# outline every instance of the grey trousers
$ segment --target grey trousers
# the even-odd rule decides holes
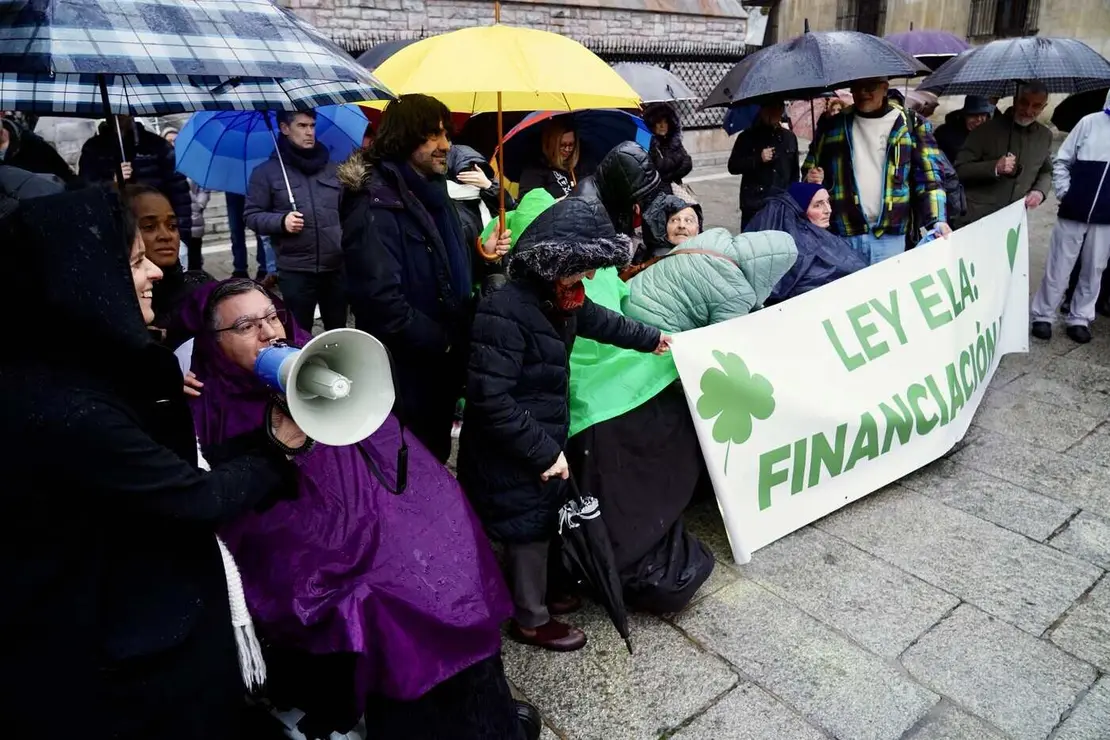
[[[1050,248],[1043,280],[1033,299],[1030,312],[1032,321],[1052,323],[1068,286],[1070,275],[1077,259],[1081,260],[1080,277],[1072,298],[1066,322],[1068,326],[1088,326],[1095,319],[1095,308],[1101,285],[1101,277],[1110,256],[1110,225],[1088,224],[1059,217],[1051,235]]]
[[[545,625],[551,618],[546,604],[547,596],[549,541],[518,544],[505,544],[505,559],[509,586],[515,607],[515,619],[522,628],[531,629]]]

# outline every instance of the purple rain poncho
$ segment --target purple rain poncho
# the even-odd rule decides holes
[[[295,460],[300,473],[297,500],[281,501],[265,512],[251,512],[220,531],[239,566],[251,615],[260,634],[272,642],[312,653],[352,653],[358,656],[356,695],[378,694],[398,700],[411,700],[478,661],[500,652],[500,624],[511,616],[511,602],[492,549],[458,482],[412,435],[408,434],[408,486],[402,495],[393,495],[374,477],[357,446],[333,447],[320,444]],[[202,448],[260,427],[271,392],[255,375],[234,364],[219,347],[213,334],[202,332],[204,307],[217,283],[199,288],[183,306],[181,320],[196,334],[191,369],[204,384],[201,396],[192,400],[193,418]],[[393,486],[400,436],[399,422],[392,414],[379,430],[360,444]],[[289,321],[285,333],[300,347],[310,338]]]

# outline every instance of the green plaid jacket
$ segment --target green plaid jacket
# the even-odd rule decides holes
[[[940,153],[927,120],[914,114],[909,115],[916,125],[912,135],[907,125],[905,112],[898,116],[889,137],[883,204],[878,223],[869,227],[860,205],[852,164],[851,139],[854,110],[850,107],[819,125],[817,134],[803,166],[803,172],[819,166],[824,170],[824,186],[830,193],[833,211],[830,229],[846,237],[872,232],[877,236],[906,234],[913,223],[928,227],[937,222],[946,221],[946,194],[938,161]],[[911,218],[912,209],[916,209],[916,218]]]

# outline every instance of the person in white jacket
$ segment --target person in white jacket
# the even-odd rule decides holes
[[[1108,93],[1105,109],[1082,118],[1059,149],[1053,161],[1053,185],[1060,203],[1057,222],[1053,230],[1045,274],[1031,305],[1031,334],[1044,341],[1051,338],[1053,319],[1062,302],[1072,269],[1077,259],[1081,260],[1080,274],[1065,322],[1067,336],[1078,344],[1091,341],[1090,323],[1094,320],[1102,276],[1110,255],[1110,97]]]

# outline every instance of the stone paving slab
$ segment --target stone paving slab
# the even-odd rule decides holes
[[[791,709],[754,684],[748,683],[737,687],[710,709],[685,728],[670,737],[677,740],[824,740],[827,735],[805,722],[803,718]]]
[[[1089,688],[1097,677],[1094,668],[1070,656],[1046,642],[1024,633],[966,603],[907,651],[901,660],[909,672],[933,690],[952,699],[1006,732],[1009,737],[1024,740],[1041,740],[1048,735],[1079,696]]]
[[[1064,452],[1084,438],[1102,422],[1101,418],[1065,409],[1055,405],[1036,400],[1019,391],[1005,389],[988,392],[976,412],[975,421],[979,426],[1055,452]]]
[[[1036,540],[1043,541],[1059,529],[1078,510],[1072,506],[947,459],[941,459],[899,481],[899,485],[930,497],[942,503]]]
[[[1110,671],[1110,580],[1104,579],[1088,594],[1077,602],[1064,618],[1050,633],[1052,642],[1074,655],[1094,665],[1102,671]]]
[[[674,622],[701,644],[725,658],[755,682],[800,712],[808,721],[836,737],[857,740],[888,740],[901,737],[939,698],[907,678],[904,674],[812,617],[749,580],[743,579],[683,613]]]
[[[959,709],[946,701],[942,701],[911,730],[904,736],[905,740],[1002,740],[1003,736],[984,721]]]
[[[1103,423],[1066,451],[1068,456],[1079,460],[1110,467],[1110,423]]]
[[[964,464],[1023,487],[1052,497],[1106,517],[1110,517],[1110,468],[1094,462],[1052,452],[994,432],[986,432],[951,457],[953,461]]]
[[[654,617],[634,615],[631,626],[635,654],[630,656],[605,613],[591,605],[566,620],[586,630],[590,642],[583,650],[569,654],[552,653],[506,640],[502,649],[508,677],[528,700],[535,704],[553,728],[566,737],[614,740],[654,738],[686,721],[739,682],[735,671],[719,658],[699,648],[669,624]]]
[[[1086,562],[905,489],[893,487],[879,494],[874,494],[817,523],[817,527],[846,541],[1033,634],[1041,635],[1103,572]]]
[[[1053,740],[1107,740],[1110,736],[1110,677],[1103,675],[1092,689],[1086,694],[1061,725],[1059,729],[1053,736]]]
[[[1105,569],[1110,569],[1110,521],[1083,511],[1071,520],[1064,529],[1052,538],[1049,542],[1053,547],[1069,553]]]
[[[740,567],[740,572],[827,625],[841,631],[857,643],[883,657],[894,659],[910,644],[958,605],[959,599],[916,578],[818,529],[808,528],[797,532],[759,551],[750,564]]]
[[[1055,358],[1052,362],[1039,362],[1036,366],[1036,372],[1027,373],[1006,386],[1004,390],[1035,400],[1045,402],[1066,410],[1104,419],[1110,414],[1110,368],[1075,358],[1075,350],[1064,357]]]

